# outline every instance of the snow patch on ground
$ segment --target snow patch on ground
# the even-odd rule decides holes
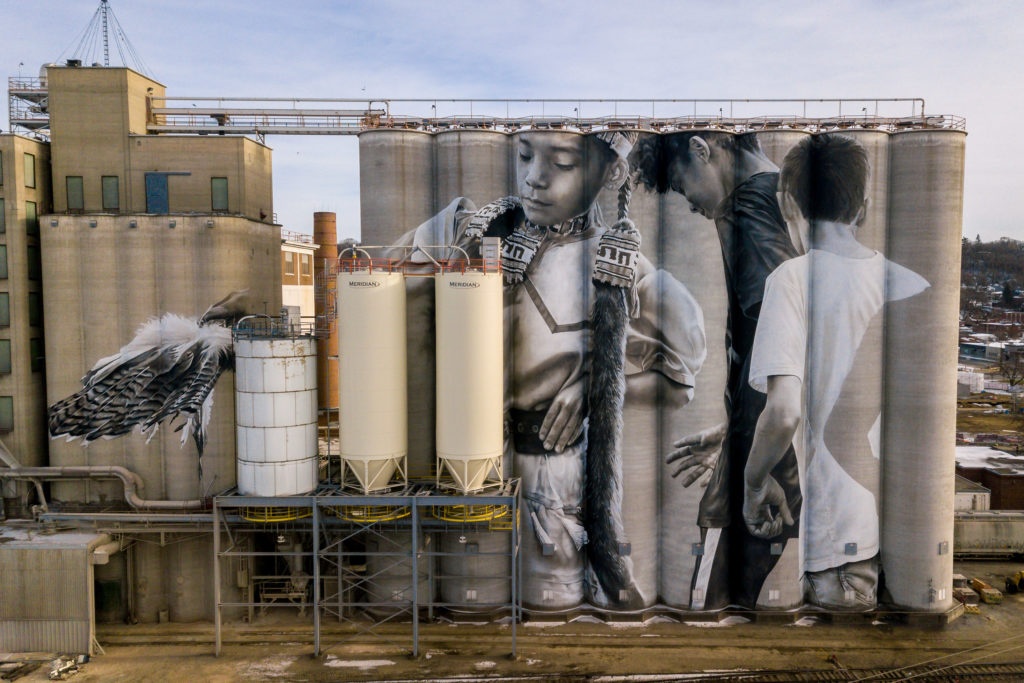
[[[280,657],[271,657],[252,662],[238,668],[240,676],[244,678],[284,678],[288,676],[287,669],[296,661],[295,657]]]
[[[737,615],[733,615],[719,621],[690,621],[682,622],[686,625],[701,628],[714,628],[727,627],[747,623],[751,620]]]
[[[333,655],[328,655],[324,663],[325,666],[333,668],[355,668],[364,671],[384,666],[390,666],[396,663],[390,660],[342,660],[337,658]]]

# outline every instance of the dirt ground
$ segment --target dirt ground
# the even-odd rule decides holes
[[[1011,403],[1008,396],[999,396],[984,394],[958,400],[956,427],[957,432],[995,434],[1010,434],[1019,433],[1024,425],[1024,421],[1020,416],[999,412],[1002,409],[1011,409]]]
[[[981,605],[977,614],[968,613],[940,628],[934,622],[910,623],[861,615],[832,618],[805,614],[761,616],[749,621],[735,616],[716,622],[670,622],[664,617],[649,618],[646,622],[596,623],[592,616],[572,623],[528,623],[517,626],[515,658],[512,654],[512,630],[509,624],[432,623],[419,626],[420,656],[412,657],[412,624],[386,624],[370,634],[356,634],[350,626],[324,621],[320,656],[314,656],[312,625],[290,608],[250,625],[234,624],[224,627],[221,657],[215,656],[213,624],[100,625],[97,637],[106,653],[93,657],[69,681],[269,681],[477,679],[612,680],[652,680],[682,673],[790,670],[823,671],[908,666],[927,662],[966,663],[1024,662],[1024,595],[1007,595],[1001,605]],[[1006,576],[1024,568],[1024,562],[957,563],[956,571],[1002,588]],[[48,681],[49,663],[18,680]],[[40,661],[53,655],[38,654]]]

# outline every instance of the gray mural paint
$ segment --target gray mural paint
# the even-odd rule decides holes
[[[734,604],[767,609],[797,607],[804,598],[809,520],[795,513],[782,539],[755,539],[742,522],[744,454],[761,412],[754,391],[743,388],[743,362],[753,343],[765,281],[778,264],[799,258],[793,269],[807,268],[808,325],[822,324],[826,300],[838,274],[813,275],[828,256],[803,256],[812,246],[811,225],[775,186],[786,154],[810,133],[775,130],[737,140],[734,134],[700,131],[692,149],[689,134],[640,132],[630,159],[635,186],[628,212],[642,238],[641,251],[649,262],[686,287],[702,308],[709,348],[687,405],[660,389],[647,405],[627,390],[622,409],[621,461],[622,529],[612,535],[628,543],[631,575],[642,605],[658,602],[691,609],[712,609]],[[882,427],[876,418],[882,407],[885,328],[875,314],[845,361],[828,352],[819,364],[853,365],[856,383],[839,382],[839,411],[811,404],[800,410],[809,427],[827,424],[825,441],[864,443],[865,433],[873,439]],[[522,597],[532,609],[567,608],[585,600],[613,610],[630,607],[581,584],[598,585],[597,577],[581,563],[585,548],[563,560],[573,577],[564,591],[529,575],[559,562],[542,543],[529,548],[539,525],[550,546],[574,546],[572,520],[552,518],[525,496],[524,558],[527,575]],[[885,274],[897,268],[885,259],[890,198],[891,133],[852,130],[850,134],[867,153],[869,205],[857,228],[857,242],[878,253]],[[433,160],[452,160],[459,168],[435,168],[440,188],[432,200],[438,208],[472,186],[482,195],[472,167],[485,142],[494,138],[483,163],[485,177],[501,166],[494,158],[499,133],[487,130],[485,139],[468,141],[469,151],[456,152],[457,136],[448,134]],[[509,287],[507,310],[509,324],[510,406],[529,391],[541,370],[529,360],[529,335],[514,311],[533,303],[521,288]],[[590,263],[581,251],[560,268],[559,295],[544,307],[590,309],[594,291],[587,286]],[[450,205],[414,232],[449,241],[464,237],[463,227],[483,200],[476,196]],[[801,509],[817,489],[808,482],[806,449],[800,439],[801,459],[793,453],[787,486],[791,508]],[[537,456],[516,455],[512,474],[526,478],[527,489],[547,486],[551,481],[532,483]],[[618,214],[620,195],[608,187],[596,196],[605,226]],[[664,328],[669,289],[660,286],[649,293],[648,307],[658,310],[653,327]],[[880,487],[877,466],[854,472],[878,508]],[[805,389],[813,394],[837,369],[808,371]],[[555,263],[562,252],[544,243],[542,263]],[[748,228],[745,209],[773,215]],[[535,131],[508,136],[514,170],[520,138]],[[575,469],[562,480],[585,490],[587,483]],[[877,278],[868,273],[860,284],[877,293]],[[681,153],[698,163],[671,165]],[[557,390],[530,407],[547,406]],[[720,480],[706,486],[711,466]],[[585,493],[566,494],[573,503]],[[894,295],[884,288],[883,303]],[[589,357],[589,341],[581,353]]]

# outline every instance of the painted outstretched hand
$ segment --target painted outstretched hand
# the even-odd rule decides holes
[[[695,483],[702,487],[706,487],[721,453],[727,427],[725,422],[673,442],[673,450],[665,458],[666,464],[677,463],[670,476],[681,479],[682,486],[688,487]]]
[[[783,525],[794,525],[794,519],[786,501],[785,493],[779,483],[770,475],[759,488],[755,488],[748,483],[745,484],[743,507],[743,518],[749,532],[756,537],[768,539],[776,537],[782,533]],[[777,513],[773,513],[773,508],[777,509]]]
[[[564,387],[557,395],[548,409],[538,434],[546,450],[558,453],[563,452],[565,448],[579,437],[583,423],[583,413],[585,381],[579,380]]]

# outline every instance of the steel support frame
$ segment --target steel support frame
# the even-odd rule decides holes
[[[397,493],[374,495],[352,494],[336,488],[323,487],[314,494],[306,496],[276,497],[225,495],[214,497],[212,514],[215,615],[215,655],[220,656],[222,649],[223,607],[240,606],[259,607],[258,603],[224,603],[221,588],[221,563],[224,558],[236,555],[272,555],[276,554],[234,551],[235,540],[227,550],[221,548],[221,527],[233,539],[231,526],[245,525],[256,530],[261,524],[240,519],[234,512],[242,508],[283,507],[309,510],[310,514],[289,524],[297,531],[308,531],[313,539],[311,552],[301,554],[313,557],[313,653],[318,656],[323,652],[322,615],[336,607],[339,620],[343,620],[346,608],[364,604],[344,600],[346,585],[339,579],[344,575],[342,541],[366,533],[380,533],[381,521],[368,520],[363,522],[337,517],[337,510],[364,508],[408,508],[409,514],[398,519],[385,520],[388,530],[410,535],[409,554],[384,553],[410,562],[412,573],[409,605],[371,623],[364,633],[408,611],[411,617],[411,654],[416,658],[420,655],[419,632],[420,613],[425,609],[431,617],[437,607],[444,606],[432,594],[421,595],[418,587],[420,564],[424,557],[432,559],[442,553],[419,547],[423,532],[469,527],[510,535],[508,558],[510,601],[494,607],[510,612],[511,620],[511,654],[516,655],[517,627],[522,617],[522,607],[519,595],[519,578],[521,573],[518,500],[519,482],[513,479],[499,490],[475,494],[452,495],[450,491],[433,488],[430,482],[421,482]],[[461,524],[435,519],[432,509],[458,507],[475,508],[486,506],[508,509],[508,525],[495,529],[485,524],[467,522]],[[339,577],[335,602],[328,602],[322,591],[322,564],[334,564]],[[332,529],[343,534],[332,541],[329,534]],[[339,553],[336,561],[330,557],[332,552]],[[433,574],[429,581],[433,590]]]

